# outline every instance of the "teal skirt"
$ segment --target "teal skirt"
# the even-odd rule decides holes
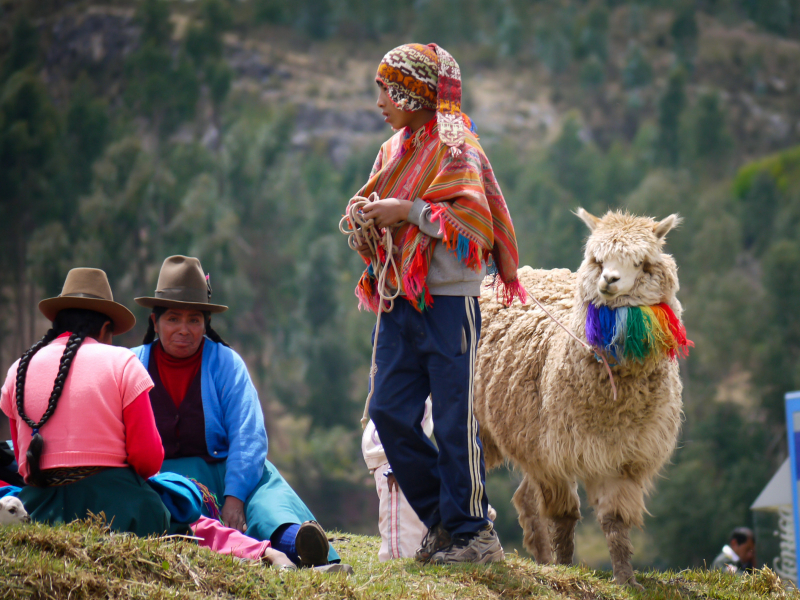
[[[283,524],[300,524],[308,520],[316,520],[311,512],[272,464],[265,459],[264,472],[260,481],[245,501],[245,517],[247,525],[246,535],[258,540],[269,540],[273,532]],[[175,473],[202,483],[216,496],[221,508],[224,503],[224,483],[226,472],[226,462],[207,463],[198,456],[164,460],[161,471]],[[328,557],[330,561],[339,561],[339,556],[331,546]],[[204,507],[204,515],[211,516],[207,511]]]
[[[32,486],[24,486],[18,494],[32,520],[50,524],[64,523],[88,517],[90,512],[97,515],[102,512],[113,531],[130,532],[140,536],[160,535],[170,530],[170,514],[158,495],[146,482],[129,467],[110,468],[68,485],[41,488]]]

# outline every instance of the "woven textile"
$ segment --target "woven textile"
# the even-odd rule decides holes
[[[491,166],[466,118],[462,116],[465,133],[463,152],[454,157],[439,137],[437,121],[433,120],[412,134],[409,128],[403,129],[382,145],[367,184],[357,194],[364,197],[375,191],[380,198],[421,199],[432,205],[432,220],[439,222],[443,237],[441,242],[454,251],[464,264],[477,271],[490,260],[496,268],[502,283],[498,283],[498,295],[508,305],[516,295],[525,302],[526,292],[517,279],[518,254],[514,228],[505,202]],[[424,234],[413,223],[403,222],[392,232],[401,272],[400,283],[390,274],[390,285],[402,288],[402,293],[419,311],[432,305],[433,300],[427,289],[426,280],[434,243],[440,242]],[[379,301],[375,279],[369,267],[361,277],[355,292],[363,305],[374,311],[378,311]],[[382,254],[379,258],[384,263],[387,257]]]
[[[76,482],[107,469],[107,467],[88,466],[90,467],[65,467],[43,470],[42,473],[44,477],[44,483],[41,487],[50,487],[68,485]]]
[[[406,44],[393,49],[386,54],[379,65],[376,80],[386,88],[389,97],[396,106],[407,112],[414,112],[421,109],[435,110],[439,127],[438,134],[442,142],[453,149],[454,154],[458,152],[464,141],[464,125],[461,113],[461,75],[459,66],[453,57],[445,50],[435,44]]]

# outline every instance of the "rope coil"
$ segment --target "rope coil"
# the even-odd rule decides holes
[[[401,295],[401,273],[394,256],[394,245],[390,226],[381,230],[375,226],[373,219],[366,219],[362,211],[363,207],[380,199],[374,191],[369,197],[354,196],[349,203],[347,212],[339,222],[339,229],[341,233],[348,236],[348,244],[350,248],[357,251],[366,244],[369,249],[372,270],[377,282],[377,291],[380,299],[378,309],[370,372],[370,387],[361,421],[363,430],[369,421],[369,407],[375,386],[375,376],[377,372],[376,355],[382,313],[393,311],[395,299]],[[393,292],[386,280],[391,268],[393,270],[398,287]],[[382,263],[379,258],[378,247],[385,251],[386,262]]]

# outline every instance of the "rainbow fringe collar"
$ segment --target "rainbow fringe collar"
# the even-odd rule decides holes
[[[653,306],[610,308],[606,306],[597,307],[588,303],[585,330],[588,342],[596,348],[606,350],[617,362],[632,361],[643,363],[649,358],[657,358],[667,356],[672,359],[688,357],[689,347],[694,347],[694,343],[687,339],[685,327],[666,303]]]

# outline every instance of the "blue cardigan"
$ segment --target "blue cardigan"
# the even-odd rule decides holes
[[[261,479],[267,454],[268,442],[262,411],[256,390],[251,380],[243,359],[232,349],[205,337],[201,370],[201,392],[205,421],[205,432],[209,455],[220,458],[227,458],[224,496],[232,496],[245,501]],[[144,365],[148,367],[152,344],[131,349]]]

